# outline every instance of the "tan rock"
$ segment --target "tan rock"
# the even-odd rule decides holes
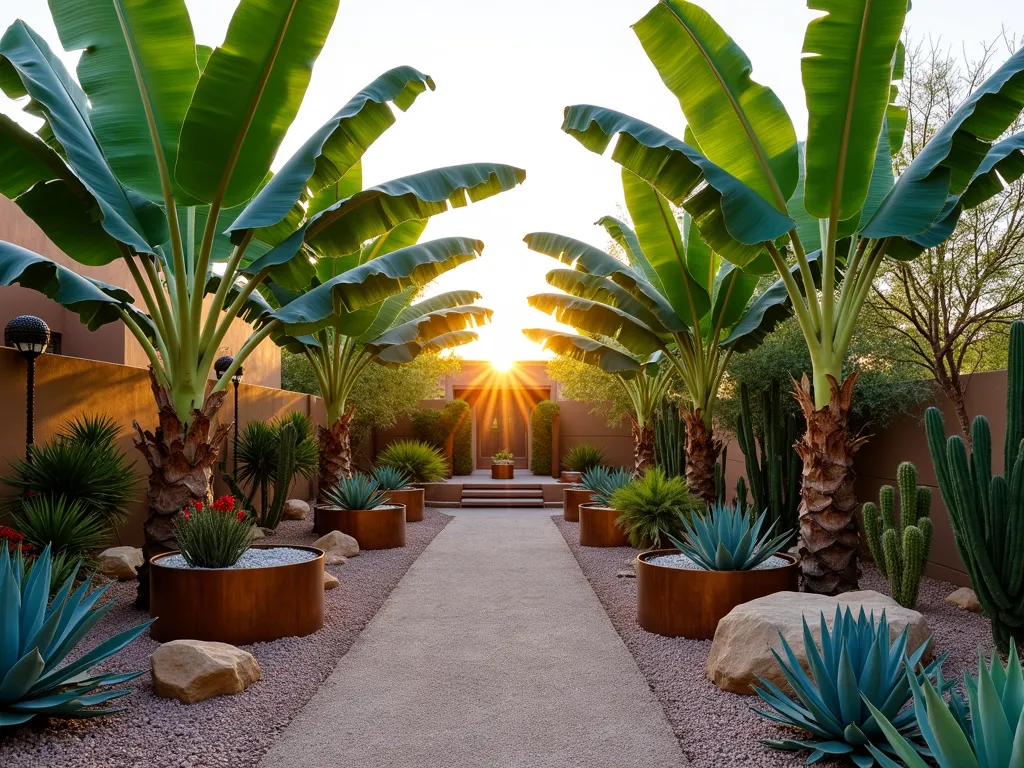
[[[340,585],[339,579],[330,573],[324,570],[324,587],[325,591],[333,589]]]
[[[956,590],[946,598],[946,602],[964,610],[980,613],[982,609],[979,601],[974,590],[964,587]]]
[[[263,529],[259,526],[253,524],[253,540],[261,539],[265,537],[265,533]]]
[[[331,551],[326,553],[325,554],[324,563],[325,567],[329,565],[337,565],[347,563],[347,558],[335,551]]]
[[[283,510],[283,520],[304,520],[310,512],[310,508],[307,502],[297,499],[290,499],[285,502]]]
[[[229,644],[191,640],[175,640],[164,644],[151,656],[151,668],[154,691],[158,696],[176,699],[188,705],[220,695],[231,695],[241,693],[252,683],[261,679],[261,671],[253,655]]]
[[[914,650],[930,637],[931,632],[923,616],[918,612],[899,606],[892,598],[874,591],[857,591],[834,597],[794,592],[781,592],[737,606],[719,624],[713,641],[706,668],[707,677],[721,689],[750,696],[759,675],[788,691],[787,685],[771,653],[771,649],[781,649],[780,631],[803,664],[805,660],[802,618],[806,617],[814,640],[820,641],[820,614],[824,610],[828,626],[832,625],[837,603],[845,611],[848,606],[857,616],[862,606],[868,616],[873,612],[877,621],[885,609],[892,639],[897,637],[909,625],[908,650]],[[926,658],[933,652],[929,649]]]
[[[137,578],[137,569],[143,565],[144,557],[141,549],[128,546],[118,546],[103,551],[99,556],[98,569],[101,574],[112,579],[125,580],[131,580]]]
[[[359,546],[356,539],[339,531],[332,531],[314,541],[313,546],[322,549],[326,553],[332,552],[347,558],[359,555]]]

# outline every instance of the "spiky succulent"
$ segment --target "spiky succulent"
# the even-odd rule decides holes
[[[402,490],[408,486],[409,482],[409,474],[397,467],[391,466],[380,466],[375,469],[372,476],[382,491],[397,491]]]
[[[436,448],[424,442],[416,440],[402,440],[392,443],[383,450],[377,458],[378,466],[394,466],[406,472],[414,483],[440,482],[448,476],[448,466],[444,455]]]
[[[581,482],[585,489],[591,491],[594,502],[606,507],[611,507],[611,498],[617,490],[626,486],[634,479],[630,471],[622,467],[613,470],[607,467],[599,466],[592,468],[583,474]]]
[[[750,510],[742,511],[738,505],[717,504],[709,505],[705,513],[696,513],[681,520],[685,531],[685,542],[670,536],[673,545],[706,570],[730,571],[751,570],[776,554],[790,539],[793,532],[787,531],[772,537],[774,522],[762,536],[767,510],[753,522]]]
[[[604,462],[604,451],[597,446],[589,443],[581,443],[567,450],[562,459],[563,464],[573,471],[584,472],[599,466]]]
[[[350,478],[343,478],[337,486],[328,490],[326,496],[329,503],[341,509],[350,510],[370,510],[378,508],[385,503],[384,494],[377,481],[363,474],[357,474]]]
[[[878,753],[895,754],[872,711],[873,706],[891,721],[893,727],[917,753],[926,754],[925,747],[914,742],[921,734],[913,708],[903,709],[911,698],[911,677],[933,680],[938,689],[947,690],[952,684],[941,680],[941,666],[948,654],[943,654],[915,674],[929,644],[930,638],[910,654],[907,649],[909,625],[892,643],[885,611],[877,623],[873,613],[868,619],[862,607],[856,620],[848,607],[845,613],[837,606],[832,628],[828,628],[824,612],[820,616],[820,646],[815,641],[804,618],[803,637],[807,662],[811,675],[807,674],[786,639],[780,634],[783,655],[771,650],[780,669],[796,696],[796,702],[778,687],[762,677],[754,690],[772,711],[753,710],[776,723],[810,733],[807,739],[764,740],[763,745],[784,750],[812,750],[808,764],[826,757],[847,757],[860,768],[872,768]]]
[[[626,533],[631,546],[638,548],[662,547],[662,536],[678,535],[684,519],[703,506],[701,501],[689,493],[687,485],[682,477],[667,477],[659,467],[651,467],[641,476],[613,493],[610,505],[620,512],[615,524]]]
[[[128,645],[153,622],[148,621],[109,638],[73,661],[61,665],[77,644],[116,603],[112,599],[96,608],[109,587],[92,590],[90,576],[74,589],[77,566],[50,601],[51,557],[49,546],[45,548],[29,570],[19,547],[13,556],[4,546],[0,555],[0,727],[20,725],[37,716],[84,718],[114,713],[122,708],[102,706],[131,692],[124,688],[111,688],[138,677],[143,672],[90,674],[90,670]]]

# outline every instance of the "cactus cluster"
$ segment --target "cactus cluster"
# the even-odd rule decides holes
[[[685,475],[685,426],[679,414],[678,408],[668,401],[663,401],[655,420],[655,448],[656,462],[667,477],[678,477]]]
[[[862,512],[867,542],[876,566],[890,584],[892,595],[900,605],[912,609],[916,604],[920,583],[930,550],[934,529],[929,515],[931,503],[931,488],[917,486],[917,469],[911,462],[903,462],[898,466],[897,481],[899,492],[899,516],[896,515],[895,489],[888,485],[882,487],[878,505],[868,502],[864,504]]]
[[[991,621],[994,640],[1000,651],[1007,653],[1012,638],[1024,639],[1024,475],[1024,458],[1020,443],[1024,435],[1024,322],[1016,321],[1011,325],[1009,354],[1003,475],[992,475],[991,434],[987,419],[979,414],[972,423],[972,452],[969,460],[965,443],[957,434],[946,440],[941,414],[935,407],[928,409],[925,419],[929,448],[943,500],[947,508],[956,544],[982,608]]]

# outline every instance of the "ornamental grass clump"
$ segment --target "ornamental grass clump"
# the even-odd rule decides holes
[[[390,444],[378,457],[377,463],[381,466],[392,466],[402,470],[408,474],[412,482],[417,484],[443,481],[448,475],[448,465],[441,452],[429,444],[415,440],[402,440]]]
[[[716,504],[708,507],[705,513],[681,519],[685,532],[685,541],[669,536],[675,546],[703,569],[715,571],[735,571],[752,570],[778,553],[791,539],[793,531],[786,531],[771,538],[776,523],[772,523],[762,535],[767,509],[753,522],[749,509],[745,511],[738,505]]]
[[[406,489],[409,484],[409,477],[407,473],[396,467],[390,466],[381,466],[374,470],[372,476],[382,491],[400,491]]]
[[[631,546],[638,548],[661,548],[663,536],[679,535],[682,521],[701,507],[703,503],[690,493],[682,477],[668,477],[658,468],[650,468],[643,476],[616,490],[611,497],[611,506],[620,512],[615,524],[627,535]]]
[[[514,454],[510,451],[506,449],[502,449],[493,454],[492,459],[492,463],[497,464],[501,464],[514,463]]]
[[[563,455],[562,462],[569,470],[581,473],[602,465],[605,458],[603,450],[593,444],[581,443],[571,448]]]
[[[385,494],[376,480],[361,474],[357,474],[350,478],[343,479],[336,487],[329,489],[326,493],[328,503],[340,509],[347,510],[374,510],[385,504]]]
[[[583,487],[591,492],[594,503],[604,507],[612,507],[612,497],[617,490],[626,486],[634,479],[633,473],[622,467],[613,470],[607,467],[598,466],[591,469],[582,476],[581,483]]]
[[[237,508],[234,496],[221,496],[209,506],[200,501],[191,502],[173,526],[182,556],[191,568],[231,568],[250,547],[256,533],[252,521],[243,509]]]

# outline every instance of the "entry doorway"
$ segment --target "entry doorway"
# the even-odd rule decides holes
[[[529,435],[530,417],[536,404],[550,396],[549,389],[493,388],[454,390],[455,398],[465,400],[471,406],[474,417],[474,443],[475,465],[477,469],[486,469],[490,467],[492,456],[500,450],[512,451],[516,468],[525,469],[529,464]]]

